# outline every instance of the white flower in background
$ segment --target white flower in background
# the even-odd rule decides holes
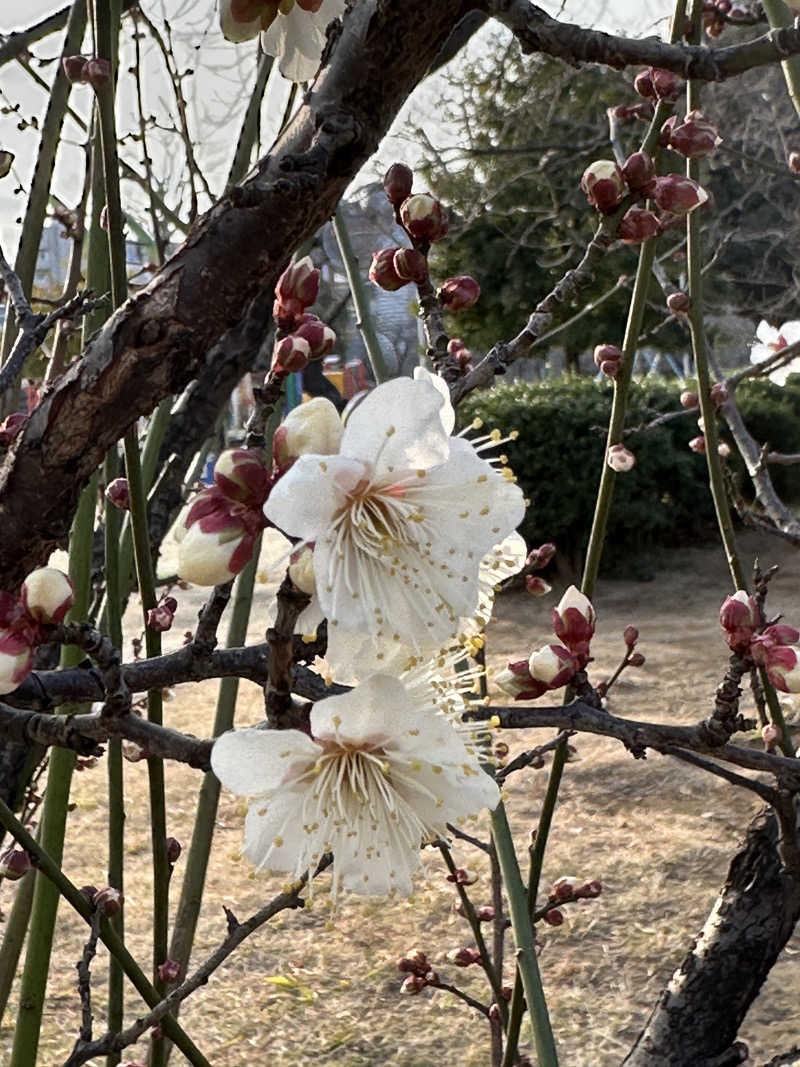
[[[500,802],[498,785],[481,769],[474,748],[466,743],[450,718],[463,708],[463,697],[442,673],[419,672],[403,680],[375,673],[349,693],[317,702],[311,712],[311,736],[296,730],[273,731],[253,728],[226,733],[214,743],[211,766],[223,785],[235,793],[252,797],[245,825],[244,854],[256,867],[288,873],[295,878],[313,871],[324,853],[334,854],[334,897],[340,886],[355,893],[385,896],[393,892],[409,895],[422,844],[446,833],[446,823],[460,821]]]
[[[789,321],[777,328],[771,326],[763,319],[757,327],[756,334],[758,342],[751,347],[750,361],[755,364],[759,363],[773,356],[787,346],[800,340],[800,321]],[[796,357],[786,365],[771,372],[767,377],[778,385],[784,385],[789,374],[800,373],[800,357]]]
[[[325,44],[327,24],[345,12],[345,0],[220,0],[220,23],[223,34],[230,41],[239,42],[254,38],[260,31],[262,49],[267,54],[277,56],[280,73],[288,79],[296,82],[311,80],[316,73]]]
[[[466,439],[448,436],[443,418],[443,395],[427,381],[398,378],[376,387],[352,413],[345,428],[338,456],[301,455],[274,487],[264,508],[267,518],[287,534],[314,546],[313,560],[317,594],[330,631],[338,626],[418,649],[445,646],[457,632],[459,619],[472,616],[478,608],[481,562],[486,554],[514,530],[524,516],[524,497],[508,471],[500,473]]]

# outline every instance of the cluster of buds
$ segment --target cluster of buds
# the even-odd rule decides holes
[[[591,602],[574,586],[570,586],[553,612],[553,629],[561,644],[546,645],[534,651],[528,659],[512,662],[494,678],[498,687],[516,700],[536,699],[548,691],[560,688],[569,682],[576,673],[584,668],[589,660],[590,641],[594,633],[596,616]]]
[[[406,975],[399,991],[405,995],[415,995],[419,993],[427,986],[438,986],[440,981],[438,974],[432,967],[425,953],[419,949],[411,949],[407,955],[398,960],[397,965],[398,970]]]
[[[623,353],[617,346],[609,344],[600,344],[594,347],[593,359],[595,364],[604,375],[613,378],[617,376],[622,358]]]
[[[321,359],[331,351],[336,341],[335,332],[319,318],[306,310],[317,300],[320,281],[320,270],[314,267],[309,255],[288,266],[280,277],[276,286],[273,314],[279,333],[272,355],[271,372],[280,378],[304,370],[309,362]]]
[[[705,34],[711,38],[718,38],[722,33],[727,22],[746,25],[754,23],[753,11],[742,3],[738,3],[733,0],[705,0],[702,11],[702,24]]]
[[[559,905],[578,901],[598,898],[602,891],[602,886],[599,881],[593,880],[585,882],[574,876],[564,876],[553,882],[546,904],[547,909],[542,916],[545,923],[554,926],[561,926],[564,921],[564,916]]]
[[[111,78],[111,67],[108,60],[96,57],[87,57],[80,55],[64,56],[61,62],[63,71],[68,81],[72,84],[89,84],[95,89],[109,83]]]
[[[385,291],[395,291],[412,282],[419,283],[426,279],[428,272],[427,257],[419,250],[392,246],[375,252],[369,270],[369,279]]]
[[[178,604],[177,600],[172,596],[165,596],[156,606],[148,611],[146,624],[149,629],[158,632],[165,632],[171,629]]]
[[[744,590],[739,590],[727,597],[721,607],[719,617],[729,648],[746,662],[764,667],[771,683],[777,690],[788,693],[800,693],[800,631],[786,624],[774,624],[764,627],[764,619],[757,600]]]
[[[650,67],[638,73],[634,80],[634,88],[638,95],[647,100],[674,102],[682,92],[683,82],[679,76],[665,69]]]
[[[546,595],[552,590],[552,586],[541,576],[533,573],[546,567],[552,560],[556,553],[556,547],[554,543],[547,542],[531,550],[527,555],[524,569],[525,575],[525,588],[530,595],[539,597]]]
[[[696,420],[701,433],[690,440],[688,446],[690,450],[703,455],[707,448],[705,435],[706,427],[704,418],[702,416]],[[726,403],[729,398],[729,392],[727,386],[721,382],[713,384],[710,390],[710,398],[715,408],[719,408]],[[694,410],[698,408],[700,403],[698,394],[693,391],[683,391],[680,396],[681,406],[688,410]],[[725,458],[729,457],[731,453],[730,445],[723,441],[718,444],[718,453]]]
[[[214,586],[228,581],[241,571],[251,557],[257,537],[266,524],[263,507],[273,483],[270,472],[261,456],[253,450],[233,449],[221,453],[214,467],[214,486],[201,491],[185,507],[175,526],[175,538],[178,544],[178,574],[184,580],[202,586]]]
[[[683,123],[678,123],[676,115],[671,117],[663,124],[660,133],[660,143],[662,147],[669,147],[685,157],[692,159],[704,157],[711,153],[721,142],[717,129],[700,110],[693,110],[685,115]]]
[[[297,321],[316,300],[319,292],[320,272],[313,264],[310,255],[290,264],[282,273],[275,287],[275,298],[273,306],[273,316],[279,328],[288,331],[295,328]]]

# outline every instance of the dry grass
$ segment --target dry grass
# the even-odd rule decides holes
[[[605,887],[600,899],[571,909],[563,927],[543,931],[542,969],[563,1063],[572,1067],[610,1067],[620,1062],[665,980],[687,949],[725,877],[728,860],[756,806],[753,798],[693,769],[656,756],[635,762],[616,744],[589,737],[578,742],[579,760],[568,766],[545,868],[546,881],[564,873],[599,878]],[[470,942],[465,924],[452,910],[452,896],[436,854],[422,857],[427,876],[412,901],[395,903],[346,900],[333,915],[320,888],[312,908],[287,914],[253,936],[189,1003],[182,1020],[215,1067],[285,1067],[309,1062],[357,1067],[430,1067],[434,1064],[485,1065],[488,1058],[486,1024],[446,994],[401,998],[394,960],[411,946],[421,946],[438,962],[450,948]],[[624,678],[613,695],[613,710],[642,718],[689,722],[705,714],[725,658],[715,613],[728,588],[724,563],[717,551],[694,550],[671,556],[672,566],[651,583],[608,582],[598,592],[597,679],[612,668],[621,648],[620,631],[630,621],[640,626],[647,667]],[[195,957],[199,961],[224,937],[223,903],[244,917],[280,887],[280,878],[253,878],[246,864],[235,859],[241,837],[243,807],[234,797],[223,795]],[[127,840],[127,922],[130,947],[139,960],[148,960],[150,871],[145,767],[126,764]],[[81,921],[62,908],[39,1063],[63,1063],[76,1031],[75,970],[84,935]],[[105,778],[102,765],[76,776],[64,867],[76,883],[102,883],[105,847]],[[789,1047],[797,1035],[794,1017],[798,986],[795,940],[785,951],[741,1034],[758,1057]],[[502,599],[488,647],[495,666],[548,638],[549,603],[514,595]],[[216,687],[211,682],[180,692],[165,708],[168,724],[204,736],[210,731]],[[184,767],[167,768],[169,832],[188,844],[199,776]],[[509,783],[509,808],[522,850],[536,818],[545,780],[543,771],[520,774]],[[745,540],[746,551],[784,563],[771,604],[795,618],[800,560],[779,544]],[[243,682],[237,717],[241,724],[255,722],[262,712],[259,690]],[[98,1017],[102,1006],[103,951],[95,964]],[[0,1050],[10,1047],[14,1004],[0,1033]],[[474,853],[458,848],[459,861],[483,869]],[[192,626],[193,601],[171,637]],[[132,1018],[142,1008],[134,994],[127,1003]],[[512,752],[533,741],[531,734],[515,739]],[[11,887],[3,885],[0,906],[7,911]],[[252,639],[264,628],[263,615],[253,620]],[[179,861],[172,893],[176,901],[182,872]],[[442,963],[443,975],[467,977]],[[468,988],[483,995],[477,974]]]

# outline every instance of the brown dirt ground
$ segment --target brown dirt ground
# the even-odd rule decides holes
[[[542,930],[541,967],[564,1067],[611,1067],[620,1063],[666,979],[685,953],[725,878],[727,863],[757,805],[753,796],[660,756],[636,762],[613,742],[587,737],[578,741],[579,759],[567,768],[545,867],[545,883],[564,873],[601,879],[605,890],[598,900],[570,908],[564,926]],[[252,937],[189,1002],[181,1019],[215,1067],[281,1067],[309,1063],[357,1067],[424,1067],[453,1063],[473,1067],[488,1063],[488,1037],[483,1020],[445,993],[400,998],[395,959],[411,946],[421,946],[438,962],[450,948],[470,943],[465,922],[452,911],[453,897],[436,854],[425,853],[418,892],[412,900],[392,904],[348,899],[332,914],[321,886],[312,908],[284,915]],[[593,670],[596,681],[612,670],[621,649],[620,631],[629,621],[639,625],[647,666],[625,676],[612,693],[611,708],[620,715],[687,723],[704,716],[726,658],[715,615],[729,585],[720,551],[691,548],[667,554],[667,567],[651,582],[602,582],[596,601],[599,619]],[[240,800],[225,794],[220,806],[214,852],[194,960],[201,961],[224,937],[223,903],[246,917],[280,888],[280,879],[254,875],[237,859],[244,809]],[[126,913],[130,948],[143,963],[148,958],[150,872],[145,767],[126,763],[127,836]],[[77,1028],[75,970],[85,932],[80,919],[61,908],[39,1063],[61,1064],[71,1048]],[[64,867],[75,883],[104,883],[105,779],[102,764],[75,777]],[[799,940],[796,936],[782,955],[742,1031],[756,1062],[795,1043]],[[549,638],[548,618],[553,596],[538,601],[515,593],[501,598],[488,647],[490,665],[499,666]],[[800,555],[780,543],[745,536],[744,556],[782,564],[770,605],[797,622]],[[164,711],[169,725],[201,735],[210,733],[216,688],[212,682],[177,692]],[[167,772],[169,832],[188,844],[199,782],[198,772],[170,765]],[[529,770],[509,783],[509,810],[522,852],[538,813],[547,772]],[[237,722],[257,722],[262,704],[257,687],[242,683]],[[169,639],[178,644],[200,600],[184,596],[184,614]],[[101,1029],[103,950],[94,965],[98,1033]],[[0,1034],[0,1051],[10,1048],[15,1005],[11,1004]],[[512,753],[548,737],[529,732],[510,739]],[[466,848],[456,848],[457,860],[483,871],[482,863]],[[257,640],[264,627],[263,610],[252,620],[251,639]],[[7,913],[13,889],[6,883],[0,889],[0,907]],[[440,972],[459,981],[467,974],[442,962]],[[468,990],[482,996],[480,977],[469,972]],[[485,875],[474,899],[488,903]],[[130,993],[130,1018],[141,1012],[141,1003]],[[176,902],[182,868],[178,862],[172,891]]]

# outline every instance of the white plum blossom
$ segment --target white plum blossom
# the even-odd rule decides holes
[[[266,54],[277,56],[280,73],[286,78],[296,82],[311,80],[316,74],[326,39],[326,28],[331,21],[344,13],[346,0],[219,0],[220,23],[223,34],[229,41],[240,42],[253,38],[260,32],[262,49]]]
[[[756,334],[758,342],[751,347],[750,361],[755,364],[762,362],[770,358],[787,346],[800,340],[800,321],[789,321],[777,328],[771,326],[763,319],[757,327]],[[784,385],[789,374],[800,373],[800,357],[796,357],[786,365],[771,372],[768,376],[775,384]]]
[[[429,381],[398,378],[376,387],[354,411],[346,424],[338,455],[302,454],[274,487],[263,509],[268,519],[288,535],[314,545],[313,562],[319,606],[329,622],[329,635],[338,627],[417,650],[445,647],[457,633],[460,619],[470,617],[478,610],[481,560],[513,531],[525,515],[522,493],[508,470],[499,472],[479,455],[473,443],[447,433],[449,403]]]
[[[453,721],[465,704],[458,688],[447,680],[447,665],[398,678],[375,673],[350,692],[316,702],[310,717],[311,736],[298,730],[247,729],[226,733],[216,741],[210,758],[215,775],[232,792],[252,797],[245,824],[244,855],[258,868],[285,872],[296,878],[312,873],[324,853],[334,853],[334,897],[339,888],[366,895],[410,894],[422,844],[446,834],[446,825],[496,806],[501,796],[494,780],[481,769],[476,751]]]

